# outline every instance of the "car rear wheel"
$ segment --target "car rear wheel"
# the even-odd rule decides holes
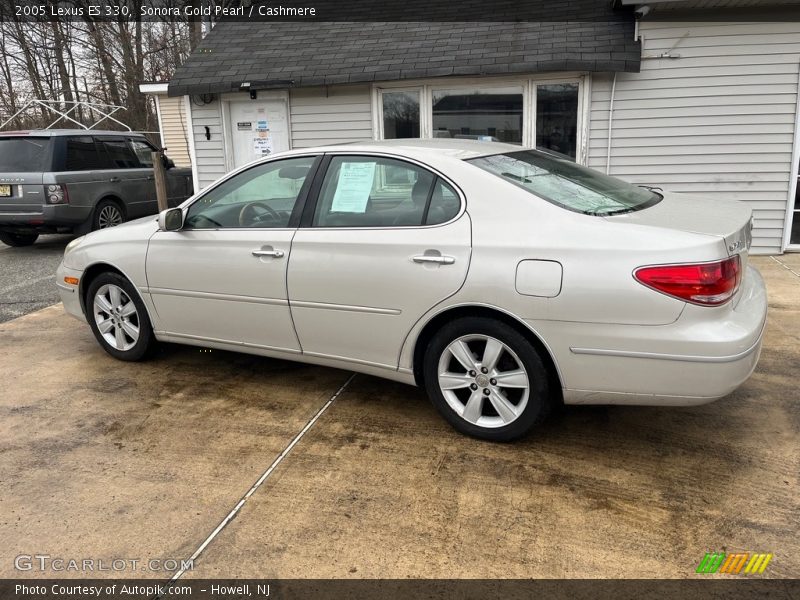
[[[95,230],[107,228],[119,225],[124,222],[124,216],[119,206],[115,201],[109,200],[102,200],[95,208],[93,219],[92,229]]]
[[[526,434],[549,413],[551,406],[548,385],[548,374],[537,351],[521,333],[505,323],[487,318],[470,317],[456,320],[446,325],[433,336],[426,350],[424,360],[424,379],[427,392],[435,407],[454,428],[465,434],[492,441],[510,441]]]
[[[127,361],[137,361],[146,357],[155,345],[155,340],[150,321],[143,303],[132,284],[128,280],[116,273],[104,273],[92,281],[87,292],[86,303],[86,312],[90,326],[96,338],[105,351],[115,358]]]
[[[0,241],[9,246],[18,247],[33,245],[40,235],[36,233],[28,234],[24,234],[5,232],[0,232]]]

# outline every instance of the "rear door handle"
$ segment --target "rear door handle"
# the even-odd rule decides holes
[[[433,263],[445,265],[451,265],[455,263],[455,258],[451,256],[423,255],[420,255],[412,257],[413,262],[418,263]]]
[[[122,180],[118,177],[115,176],[108,179],[110,180],[107,181],[114,183],[120,182]]]
[[[284,255],[284,251],[280,250],[264,250],[258,249],[260,250],[253,250],[252,253],[253,256],[262,257],[267,257],[282,258]]]

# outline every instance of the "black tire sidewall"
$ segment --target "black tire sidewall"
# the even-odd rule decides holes
[[[112,206],[117,209],[124,223],[125,219],[125,215],[119,203],[113,200],[106,199],[99,202],[95,207],[92,217],[91,227],[93,231],[100,230],[99,222],[100,214],[103,208],[107,206]]]
[[[87,320],[94,335],[101,346],[108,354],[120,360],[131,361],[138,361],[148,357],[155,341],[150,320],[143,302],[134,287],[127,279],[116,273],[103,273],[94,279],[89,286],[86,295],[85,303]],[[132,349],[125,351],[121,351],[109,345],[100,332],[95,321],[93,311],[94,298],[99,288],[107,284],[112,284],[122,288],[125,293],[135,304],[139,320],[139,338]]]
[[[28,234],[5,232],[0,232],[0,241],[11,247],[23,247],[33,245],[39,237],[39,233]]]
[[[466,317],[451,322],[442,327],[431,339],[426,348],[423,367],[425,387],[431,401],[443,417],[458,431],[477,438],[500,442],[508,442],[526,435],[549,414],[551,407],[548,373],[537,351],[523,334],[502,321],[481,317]],[[449,406],[438,384],[438,365],[441,354],[450,343],[460,337],[471,334],[492,336],[505,344],[518,356],[527,372],[530,385],[528,402],[522,414],[514,421],[508,425],[496,428],[480,427],[468,422],[461,417]]]

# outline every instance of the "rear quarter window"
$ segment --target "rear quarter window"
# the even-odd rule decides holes
[[[0,172],[10,173],[19,172],[41,172],[50,170],[52,154],[51,150],[53,137],[22,136],[16,137],[0,137]]]

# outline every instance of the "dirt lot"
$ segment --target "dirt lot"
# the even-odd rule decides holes
[[[358,374],[241,507],[235,518],[207,544],[186,577],[466,577],[470,578],[643,577],[690,577],[706,551],[771,552],[775,555],[764,576],[800,578],[800,385],[800,255],[753,259],[767,279],[770,293],[770,318],[761,363],[749,382],[729,398],[699,408],[569,408],[549,421],[535,436],[511,445],[490,444],[460,436],[449,429],[419,390]],[[0,577],[43,577],[54,573],[15,570],[15,556],[41,554],[68,559],[185,559],[193,555],[306,425],[350,377],[350,373],[255,357],[169,346],[147,364],[115,362],[99,348],[88,329],[54,306],[0,325],[2,385],[0,403]],[[164,573],[139,570],[122,575],[163,578]]]

